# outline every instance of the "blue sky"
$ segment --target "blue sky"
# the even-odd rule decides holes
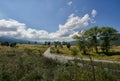
[[[0,36],[5,36],[9,35],[12,37],[26,39],[39,41],[52,40],[70,40],[72,35],[76,34],[79,31],[85,29],[87,29],[93,26],[100,26],[98,27],[104,26],[108,26],[112,27],[116,29],[120,32],[120,23],[119,25],[120,17],[120,4],[119,6],[120,0],[0,0]],[[91,20],[94,20],[92,23]],[[77,21],[78,23],[75,22]]]

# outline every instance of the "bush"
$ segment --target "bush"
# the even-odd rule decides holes
[[[76,48],[72,48],[71,50],[71,54],[74,56],[76,56],[78,54],[78,50]]]
[[[56,53],[60,54],[58,53],[60,53],[59,49],[56,49]]]
[[[1,45],[4,46],[9,46],[9,42],[1,42]]]
[[[57,44],[55,44],[55,48],[57,48]]]
[[[15,47],[16,45],[16,43],[10,43],[10,47]]]
[[[70,43],[67,43],[67,47],[69,50],[71,46]]]

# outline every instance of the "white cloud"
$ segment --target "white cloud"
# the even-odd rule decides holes
[[[48,34],[48,32],[44,30],[37,30],[30,28],[26,29],[26,25],[15,20],[9,19],[11,20],[7,20],[3,19],[1,20],[0,21],[0,36],[7,36],[17,38],[23,39],[27,39],[34,40],[42,38],[46,38]]]
[[[67,4],[70,6],[71,6],[73,2],[71,1],[70,0]]]
[[[19,34],[21,38],[23,36],[21,32],[24,32],[25,28],[25,24],[21,23],[20,23],[17,21],[11,19],[9,20],[2,19],[1,21],[0,19],[0,36],[11,36],[15,37]]]
[[[97,12],[94,8],[91,13],[92,16],[90,20],[92,24],[93,23],[96,23],[96,20],[94,18],[97,14]]]
[[[92,17],[95,17],[97,13],[97,12],[94,8],[91,13]]]
[[[75,16],[75,14],[71,14],[68,18],[65,24],[61,25],[60,23],[59,25],[59,29],[55,32],[48,34],[53,38],[66,38],[66,39],[70,38],[68,39],[72,38],[72,35],[77,32],[74,30],[84,27],[86,27],[89,23],[90,18],[88,14],[85,14],[83,17]]]
[[[96,23],[96,20],[93,18],[91,18],[90,21],[92,23]]]
[[[78,16],[75,16],[75,14],[71,14],[68,18],[66,23],[63,25],[59,25],[59,29],[61,30],[68,29],[72,29],[73,30],[78,28],[83,27],[88,25],[88,22],[90,18],[88,14],[85,14],[82,18]]]
[[[88,26],[92,18],[89,18],[91,17],[87,14],[86,14],[82,17],[76,16],[75,14],[71,14],[70,17],[69,15],[67,21],[63,24],[59,24],[59,29],[55,32],[50,33],[44,30],[38,30],[30,28],[27,28],[25,24],[23,23],[21,23],[15,20],[9,19],[10,20],[1,19],[0,22],[0,36],[7,36],[16,38],[23,39],[38,41],[53,41],[57,40],[62,41],[69,41],[73,40],[72,37],[73,35],[78,34],[76,33],[80,30],[80,28]],[[93,10],[92,12],[94,12]],[[77,31],[75,30],[79,30]]]

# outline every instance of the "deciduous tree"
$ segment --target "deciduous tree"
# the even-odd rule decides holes
[[[108,54],[110,47],[110,43],[112,40],[116,40],[117,38],[117,30],[111,27],[103,27],[100,29],[100,33],[101,45],[102,50],[103,48],[103,53],[104,51],[107,55]]]

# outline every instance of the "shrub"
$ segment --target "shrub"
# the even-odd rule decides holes
[[[4,46],[9,46],[9,42],[2,42],[1,45]]]
[[[56,51],[59,55],[60,52],[59,49],[56,49]]]
[[[67,43],[67,47],[69,50],[71,46],[70,43]]]
[[[55,48],[57,48],[57,44],[55,44]]]
[[[16,45],[16,43],[10,43],[10,47],[15,47]]]
[[[78,50],[76,48],[72,48],[71,50],[71,54],[74,56],[76,56],[78,54]]]

